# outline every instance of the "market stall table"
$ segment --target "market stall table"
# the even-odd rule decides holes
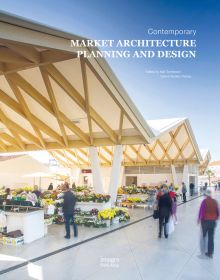
[[[30,210],[25,212],[21,212],[5,211],[7,219],[7,232],[13,231],[16,230],[21,230],[24,235],[24,243],[30,243],[44,236],[45,232],[44,221],[44,210],[40,210],[36,209],[38,210]]]

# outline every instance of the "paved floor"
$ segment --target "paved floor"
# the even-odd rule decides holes
[[[120,280],[124,279],[138,280],[142,279],[151,280],[173,279],[182,280],[189,280],[193,279],[204,280],[220,279],[220,247],[219,228],[217,228],[215,242],[216,251],[213,259],[209,259],[200,256],[199,249],[199,243],[200,227],[196,224],[196,219],[200,202],[202,198],[199,198],[178,207],[179,224],[176,226],[175,231],[168,239],[158,239],[158,222],[152,219],[148,219],[79,246],[10,272],[0,276],[0,279],[8,280],[21,279],[46,279],[62,280],[66,279],[73,280],[94,280],[109,279]],[[2,261],[8,255],[0,254]],[[14,262],[12,257],[8,256],[8,261]],[[218,194],[216,199],[220,200],[220,195]]]
[[[68,240],[64,239],[65,231],[64,225],[52,225],[48,226],[48,234],[43,238],[31,243],[16,247],[4,245],[0,244],[0,271],[7,269],[11,267],[41,256],[62,249],[62,248],[76,244],[82,241],[84,241],[101,234],[106,233],[114,229],[122,227],[123,225],[131,223],[152,214],[152,210],[148,209],[138,208],[133,209],[128,209],[131,217],[130,221],[127,223],[121,223],[110,226],[112,227],[98,229],[96,228],[90,228],[82,226],[78,226],[79,232],[79,237]]]

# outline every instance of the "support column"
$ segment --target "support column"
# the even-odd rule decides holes
[[[117,190],[120,183],[120,177],[121,166],[123,151],[123,147],[122,145],[118,145],[114,147],[113,163],[112,166],[111,174],[109,188],[109,193],[111,196],[111,203],[114,204],[116,200],[117,194]]]
[[[184,165],[183,173],[182,182],[184,182],[186,186],[188,194],[189,194],[189,168],[187,164]]]
[[[174,165],[171,165],[171,170],[173,179],[173,183],[174,187],[178,187],[178,182],[177,177],[176,170]]]
[[[90,147],[89,150],[90,157],[91,163],[92,174],[93,182],[93,187],[96,193],[98,193],[103,194],[104,192],[102,180],[101,175],[100,163],[98,155],[98,152],[96,147]]]
[[[77,187],[79,184],[79,180],[81,169],[79,168],[73,168],[75,169],[71,169],[71,175],[70,186],[71,184],[71,187],[74,182]]]

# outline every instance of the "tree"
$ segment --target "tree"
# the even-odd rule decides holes
[[[208,169],[205,174],[206,174],[206,176],[208,177],[209,183],[209,187],[211,184],[211,177],[213,177],[215,175],[213,171],[210,169]]]

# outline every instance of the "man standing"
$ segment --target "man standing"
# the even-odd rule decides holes
[[[193,196],[194,194],[194,184],[192,183],[191,182],[189,187],[190,189],[190,196]]]
[[[182,191],[183,201],[185,204],[186,200],[186,194],[187,190],[186,186],[184,182],[182,182]]]
[[[211,197],[212,194],[210,190],[206,190],[206,198],[202,201],[199,212],[198,223],[200,223],[201,221],[202,235],[204,244],[207,233],[208,235],[208,250],[205,254],[207,257],[212,258],[214,250],[214,235],[216,224],[216,220],[218,219],[219,215],[219,210],[217,201]]]
[[[63,211],[65,222],[66,234],[63,238],[70,239],[70,220],[72,220],[73,227],[74,233],[74,237],[77,237],[78,233],[77,225],[75,224],[74,217],[74,211],[76,200],[76,198],[69,188],[69,184],[67,183],[66,182],[63,186],[63,190],[64,194],[63,199]]]
[[[168,238],[168,231],[167,226],[169,219],[170,216],[172,212],[172,201],[169,195],[167,187],[165,188],[164,189],[164,194],[162,194],[159,198],[158,204],[159,216],[159,236],[157,237],[161,238],[162,230],[163,224],[164,226],[164,234],[165,238]]]

